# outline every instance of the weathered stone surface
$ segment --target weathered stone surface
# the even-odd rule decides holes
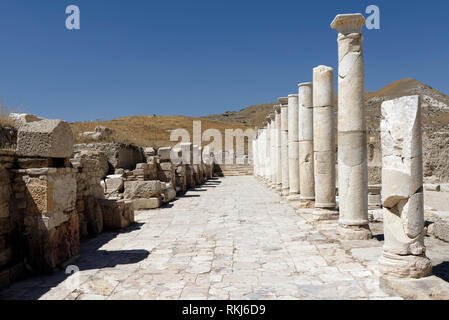
[[[162,201],[165,203],[167,203],[174,200],[176,197],[176,191],[172,188],[168,188],[164,190],[163,189],[162,196]]]
[[[162,202],[160,197],[150,197],[152,198],[148,198],[142,199],[144,198],[138,199],[134,199],[133,202],[133,206],[135,210],[139,210],[154,209],[158,208],[161,206]]]
[[[124,187],[124,180],[122,176],[123,175],[109,175],[105,180],[105,192],[108,193],[119,192],[123,191]]]
[[[419,96],[408,96],[382,103],[381,135],[382,143],[382,201],[384,208],[384,228],[385,240],[382,257],[379,261],[379,272],[384,275],[398,277],[411,277],[416,278],[428,275],[431,269],[430,260],[425,256],[424,235],[424,211],[422,157],[421,122],[421,113]]]
[[[87,228],[89,234],[98,234],[102,232],[104,228],[103,221],[103,213],[100,205],[98,200],[95,197],[91,196],[87,198],[85,217],[87,221]]]
[[[82,144],[78,144],[74,146],[75,151],[88,150],[101,151],[105,153],[108,159],[109,164],[115,169],[120,168],[131,170],[135,169],[137,163],[142,163],[147,162],[142,148],[133,145],[121,143],[113,142],[115,143],[100,143]]]
[[[79,228],[78,215],[76,211],[69,214],[69,219],[65,222],[54,228],[40,232],[33,232],[27,235],[28,250],[27,253],[27,260],[30,266],[36,271],[50,271],[75,256],[79,254]]]
[[[125,184],[124,198],[127,199],[152,198],[151,197],[159,196],[162,190],[161,187],[161,181],[157,180],[150,181],[126,181]]]
[[[134,221],[134,209],[132,201],[118,200],[100,200],[99,203],[102,209],[104,229],[109,230],[123,229],[131,225]]]
[[[432,234],[436,237],[444,241],[449,242],[449,211],[433,211],[432,214],[433,223],[432,226]]]
[[[60,120],[54,120],[44,119],[42,120],[29,122],[21,126],[18,132],[17,147],[17,153],[23,156],[34,157],[69,158],[73,152],[73,136],[72,131],[68,123]]]
[[[14,124],[14,127],[18,129],[19,129],[24,125],[31,122],[43,120],[43,119],[33,115],[24,113],[21,114],[17,113],[13,113],[9,114],[9,116],[10,120],[11,119]]]

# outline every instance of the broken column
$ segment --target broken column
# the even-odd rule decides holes
[[[281,145],[281,107],[280,105],[276,105],[275,107],[274,105],[275,115],[275,128],[276,160],[276,186],[275,190],[281,192],[282,190],[282,168]]]
[[[362,14],[343,14],[336,16],[330,26],[338,31],[338,53],[339,59],[338,82],[338,167],[339,193],[339,225],[338,232],[344,239],[368,239],[372,237],[368,222],[368,187],[366,122],[364,101],[365,97],[364,78],[364,63],[361,31],[366,19]]]
[[[381,137],[382,149],[382,201],[384,213],[384,235],[385,239],[382,256],[379,260],[378,269],[380,274],[386,276],[419,278],[430,274],[432,268],[430,260],[425,256],[424,235],[423,170],[422,138],[421,127],[421,113],[419,96],[415,95],[388,101],[382,103]]]
[[[281,195],[285,196],[289,196],[289,172],[288,149],[288,98],[279,98],[279,102],[281,105],[281,162],[282,172],[281,170],[282,178],[282,188]]]
[[[298,85],[299,89],[298,99],[299,107],[299,153],[300,187],[300,200],[302,201],[302,205],[308,204],[315,199],[314,165],[313,160],[313,87],[312,83],[302,83]]]
[[[298,115],[299,111],[298,98],[298,94],[292,94],[288,96],[288,153],[289,175],[289,193],[288,200],[299,200],[299,148]]]
[[[335,156],[334,97],[334,73],[332,67],[323,66],[319,66],[313,69],[313,129],[314,163],[315,195],[315,205],[314,218],[321,219],[337,218],[339,212],[329,209],[335,209],[336,205]]]

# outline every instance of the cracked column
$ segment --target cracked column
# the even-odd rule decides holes
[[[336,206],[335,151],[334,100],[334,73],[333,68],[326,66],[319,66],[313,69],[313,135],[314,157],[315,198],[315,205],[314,218],[318,220],[327,219],[338,219],[338,211],[334,210]]]
[[[275,115],[275,129],[276,151],[276,191],[282,192],[282,169],[281,162],[282,164],[281,151],[281,107],[280,105],[276,105],[275,107],[274,105]]]
[[[292,94],[288,96],[288,152],[289,174],[289,187],[290,187],[288,199],[289,201],[299,200],[299,148],[298,115],[299,111],[298,100],[298,94]]]
[[[288,196],[290,188],[289,187],[289,171],[288,148],[288,98],[279,98],[279,102],[281,105],[281,156],[282,178],[282,187],[281,196]]]
[[[361,30],[365,22],[364,15],[359,14],[345,14],[337,15],[331,24],[331,28],[338,30],[338,57],[339,61],[338,72],[338,169],[339,191],[339,221],[338,234],[345,239],[370,239],[372,235],[368,223],[368,187],[366,122],[364,101],[365,97],[364,78],[364,66]]]
[[[298,130],[299,132],[299,153],[300,187],[300,193],[301,207],[310,207],[314,204],[310,202],[315,200],[314,164],[313,161],[313,87],[312,83],[302,83],[298,85],[299,89],[298,99],[299,107],[299,114],[298,118],[299,126]]]
[[[275,142],[276,138],[275,132],[275,113],[272,113],[269,115],[271,119],[270,134],[270,138],[271,144],[270,142],[271,156],[271,164],[270,162],[271,168],[271,188],[274,189],[276,188],[276,176],[277,172],[276,171],[276,163],[277,159],[276,158],[277,155]]]
[[[265,133],[265,157],[266,161],[265,170],[265,182],[268,184],[271,178],[271,151],[270,146],[271,142],[270,131],[270,124],[271,120],[268,116],[266,119],[267,121]]]
[[[424,227],[423,178],[423,166],[421,122],[421,112],[419,96],[415,95],[388,101],[382,103],[381,137],[382,151],[382,200],[384,215],[384,234],[385,240],[383,248],[383,252],[378,264],[378,271],[380,275],[404,278],[419,278],[430,274],[432,269],[431,261],[425,256],[424,235],[425,237]]]

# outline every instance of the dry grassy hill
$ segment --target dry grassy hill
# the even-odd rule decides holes
[[[108,121],[98,122],[85,122],[71,123],[76,143],[91,142],[79,136],[79,133],[94,131],[97,126],[103,126],[114,130],[114,134],[107,140],[134,144],[140,146],[152,146],[156,147],[165,146],[174,146],[177,142],[170,141],[170,132],[175,129],[182,128],[187,130],[192,138],[193,125],[193,121],[201,121],[201,128],[202,132],[212,128],[220,130],[223,136],[224,142],[224,129],[240,129],[244,130],[252,126],[240,123],[233,123],[206,119],[181,116],[129,116]]]

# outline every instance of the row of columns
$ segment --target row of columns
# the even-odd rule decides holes
[[[369,226],[368,211],[367,134],[366,130],[363,44],[362,30],[365,20],[362,14],[345,14],[336,16],[330,26],[338,31],[338,111],[337,113],[334,89],[334,71],[331,67],[320,65],[313,69],[313,82],[299,83],[298,92],[279,99],[272,112],[267,118],[267,126],[261,129],[257,135],[255,152],[264,154],[255,163],[255,174],[263,179],[268,185],[290,201],[299,200],[299,208],[313,208],[313,215],[316,220],[338,219],[338,234],[341,239],[360,240],[373,238]],[[407,239],[412,237],[407,232],[391,231],[385,233],[385,246],[379,269],[381,274],[419,277],[429,273],[429,263],[425,253],[423,241],[410,240],[401,246],[397,236],[398,232]],[[424,225],[420,215],[410,209],[403,209],[404,203],[397,204],[401,197],[391,197],[389,213],[403,210],[405,221],[413,220],[412,235],[422,236]],[[419,206],[418,212],[422,211],[423,207],[418,188],[418,196],[407,194],[414,207]],[[418,181],[404,180],[415,187],[422,184],[422,171],[420,176],[414,172],[405,172]],[[414,158],[413,168],[419,168],[419,159]],[[336,117],[338,124],[338,137],[335,136]],[[398,207],[391,210],[391,203]],[[398,215],[390,214],[392,220]],[[396,157],[404,162],[404,157]],[[338,168],[338,188],[337,185],[337,166]],[[392,247],[404,249],[391,250]],[[391,225],[385,230],[392,230]]]

